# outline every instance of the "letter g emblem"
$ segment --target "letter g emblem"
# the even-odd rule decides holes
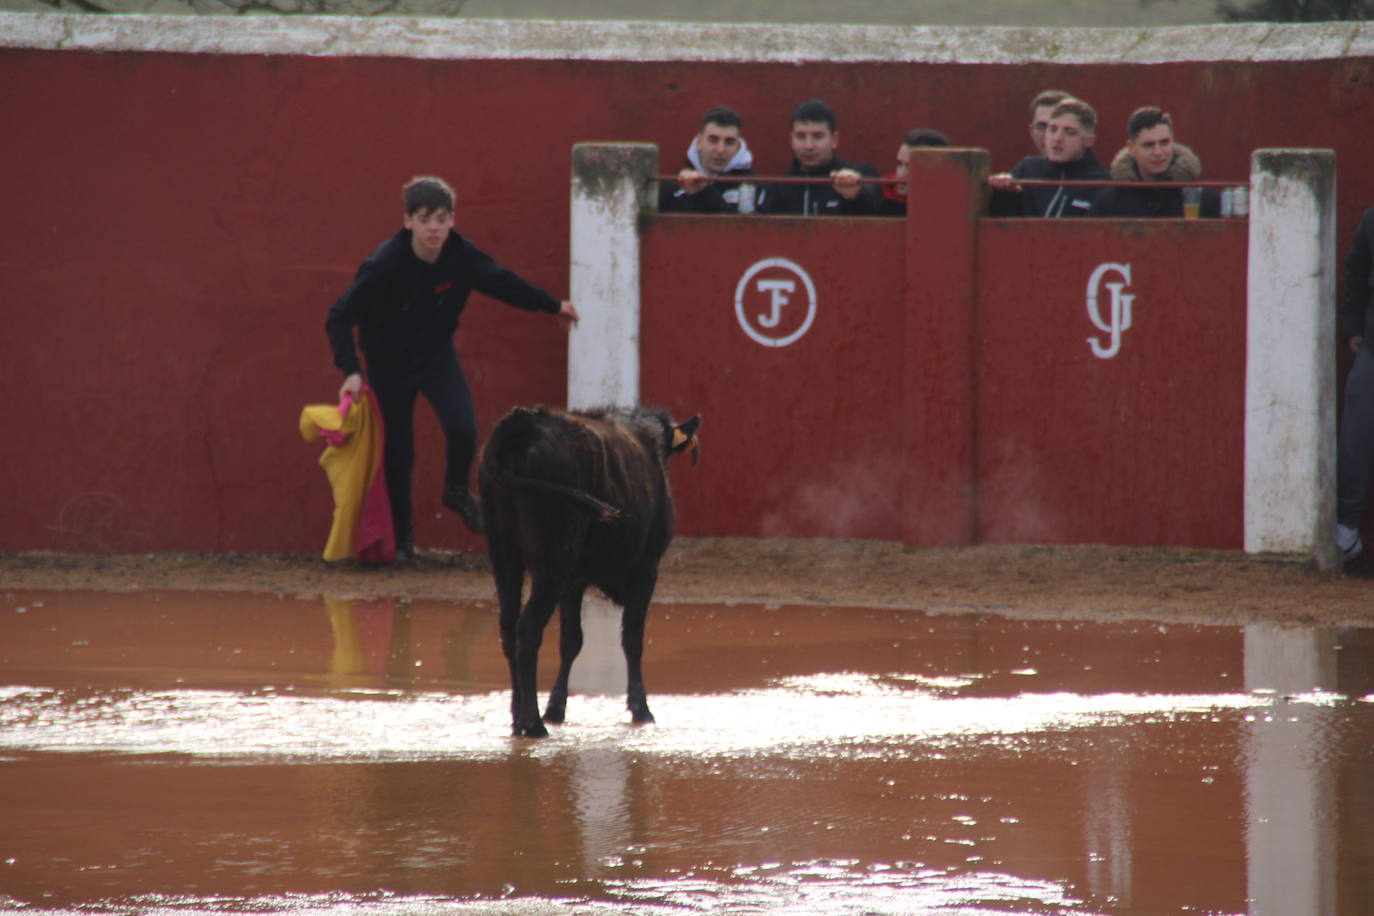
[[[1105,344],[1095,336],[1087,338],[1094,356],[1103,359],[1112,358],[1119,352],[1123,333],[1131,328],[1133,295],[1122,291],[1131,285],[1131,265],[1107,262],[1101,264],[1093,271],[1087,285],[1086,305],[1089,318],[1097,329],[1108,336]],[[1100,297],[1101,289],[1105,286],[1110,300],[1108,315],[1104,317]],[[1113,275],[1118,278],[1104,283],[1104,279]]]

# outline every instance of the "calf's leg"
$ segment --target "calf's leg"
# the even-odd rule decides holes
[[[627,708],[632,712],[632,722],[639,724],[655,722],[648,706],[641,666],[645,626],[649,604],[656,585],[657,568],[650,568],[641,573],[627,590],[625,603],[623,607],[621,643],[627,664]]]
[[[565,721],[565,716],[570,670],[583,645],[582,613],[583,587],[574,585],[567,589],[559,605],[560,623],[560,667],[550,695],[543,719],[546,723],[561,724]]]
[[[532,578],[530,596],[515,626],[515,674],[516,684],[513,711],[513,733],[518,736],[545,737],[549,733],[539,715],[537,695],[537,665],[544,629],[556,608],[560,590],[557,580],[547,574],[535,574]]]

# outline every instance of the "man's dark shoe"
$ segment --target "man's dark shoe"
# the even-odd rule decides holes
[[[408,563],[413,561],[415,557],[415,552],[413,540],[413,530],[408,527],[405,531],[396,531],[394,563]]]
[[[459,515],[463,522],[471,531],[477,534],[485,534],[485,526],[480,506],[470,491],[464,487],[450,486],[445,486],[440,500],[444,506]]]
[[[1342,565],[1342,570],[1346,575],[1366,579],[1374,579],[1374,557],[1366,550],[1361,552],[1351,559],[1345,560]]]

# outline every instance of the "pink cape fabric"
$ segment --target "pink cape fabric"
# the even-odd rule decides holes
[[[375,470],[366,494],[355,540],[355,547],[359,561],[366,563],[387,563],[395,559],[395,544],[389,496],[383,471],[383,448],[385,437],[381,415],[372,390],[364,386],[363,390],[374,414],[378,432],[375,448]],[[346,410],[345,405],[341,405],[341,410]]]

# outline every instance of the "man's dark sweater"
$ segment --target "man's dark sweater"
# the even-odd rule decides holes
[[[358,342],[371,368],[400,369],[450,351],[460,316],[473,290],[517,308],[537,312],[558,313],[562,304],[550,294],[528,283],[452,230],[433,265],[414,255],[411,231],[402,228],[362,263],[351,285],[329,311],[325,324],[336,366],[347,375],[361,372],[351,328],[358,326]]]
[[[778,214],[823,215],[875,215],[880,211],[881,195],[878,184],[863,184],[854,200],[846,199],[837,193],[832,184],[828,183],[774,183],[763,189],[757,206],[758,212]],[[789,177],[828,177],[832,172],[842,169],[850,169],[868,178],[878,178],[878,174],[872,166],[862,163],[850,163],[835,157],[826,165],[810,170],[804,169],[795,157],[790,170],[785,175]]]
[[[1003,195],[994,204],[994,215],[1011,215],[1057,217],[1078,217],[1090,215],[1099,189],[1092,188],[1037,185],[1023,187],[1019,195],[1020,207],[1016,211],[1014,203],[1007,204]],[[1092,180],[1109,180],[1109,173],[1090,147],[1080,159],[1066,163],[1056,163],[1043,156],[1026,156],[1010,172],[1014,179],[1083,181]]]

